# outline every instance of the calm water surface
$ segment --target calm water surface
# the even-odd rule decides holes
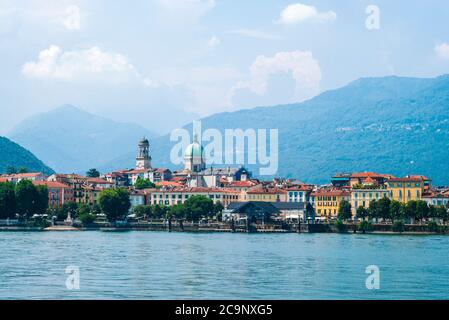
[[[94,232],[0,232],[0,299],[241,299],[449,299],[449,237],[439,236],[399,236],[311,234],[201,234],[140,232],[118,233]],[[376,291],[367,290],[365,284],[366,277],[365,268],[370,265],[377,265],[381,271],[381,289]],[[67,266],[78,266],[80,270],[80,291],[67,290],[65,282],[68,276],[65,272]]]

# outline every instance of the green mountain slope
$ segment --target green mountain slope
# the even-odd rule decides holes
[[[19,145],[4,137],[0,137],[0,173],[6,173],[8,167],[22,168],[23,167],[27,168],[31,172],[42,172],[48,174],[52,174],[53,170],[47,166],[30,152]]]
[[[279,130],[279,176],[295,177],[308,182],[321,183],[328,182],[331,176],[338,172],[348,172],[370,170],[393,174],[399,176],[409,174],[423,174],[432,177],[436,184],[449,184],[449,138],[449,75],[436,78],[425,79],[394,77],[360,79],[342,88],[324,93],[308,101],[298,104],[270,107],[262,107],[234,112],[217,114],[202,120],[202,129],[213,128],[223,130],[227,128],[258,129],[274,128]],[[174,167],[169,161],[170,150],[174,144],[167,135],[152,141],[152,153],[155,165],[159,166]],[[129,152],[108,163],[103,169],[109,169],[132,166],[135,153]],[[250,166],[254,173],[258,173],[257,166]]]

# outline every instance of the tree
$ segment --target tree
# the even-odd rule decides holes
[[[378,212],[378,206],[377,201],[373,200],[372,200],[369,205],[368,210],[368,215],[370,219],[375,219],[377,221],[379,217]]]
[[[404,219],[404,206],[398,201],[393,200],[393,201],[390,202],[390,206],[389,210],[391,212],[389,213],[391,218],[393,222],[397,220],[401,220]]]
[[[436,216],[440,219],[445,223],[449,220],[449,216],[448,211],[444,206],[440,206],[436,208]]]
[[[156,219],[161,219],[165,217],[167,209],[167,207],[159,205],[154,205],[152,208],[152,216]]]
[[[368,210],[362,206],[359,206],[356,211],[356,218],[361,220],[365,220],[368,216]]]
[[[76,212],[76,216],[79,218],[84,215],[90,214],[91,213],[91,209],[90,206],[84,203],[78,205],[75,211]]]
[[[124,217],[128,213],[131,206],[129,194],[127,190],[123,188],[115,188],[111,189],[106,189],[100,192],[99,201],[102,210],[106,215],[109,221],[115,221],[118,219]]]
[[[391,200],[387,198],[381,198],[377,203],[377,207],[378,217],[382,218],[384,221],[391,220],[390,209]]]
[[[48,204],[49,200],[48,195],[48,187],[44,185],[38,185],[40,186],[36,186],[37,196],[37,198],[35,204],[35,214],[45,214],[48,208]]]
[[[27,180],[22,180],[16,184],[15,191],[17,208],[17,212],[23,217],[28,218],[37,213],[41,213],[42,205],[42,201],[41,197],[43,197],[42,190],[38,191],[31,181]],[[48,193],[47,191],[46,197],[48,197]],[[48,198],[47,201],[48,204]]]
[[[91,224],[95,221],[96,217],[96,216],[90,213],[84,212],[82,212],[82,213],[78,215],[78,219],[82,222],[83,225],[87,225]]]
[[[89,177],[92,178],[96,178],[100,177],[100,173],[97,169],[93,168],[91,169],[89,169],[86,174],[88,178]]]
[[[99,215],[97,214],[101,214],[101,208],[99,204],[95,203],[92,207],[91,210],[92,214]]]
[[[178,205],[171,206],[167,212],[167,218],[171,218],[182,219],[186,217],[186,210],[185,206],[181,204],[176,204]]]
[[[154,188],[156,187],[154,183],[153,183],[148,179],[143,179],[139,177],[138,177],[134,186],[137,190],[141,190],[145,189]]]
[[[349,220],[352,218],[351,203],[346,200],[342,200],[340,203],[338,211],[338,217],[339,219],[344,221]]]
[[[213,215],[214,205],[213,201],[209,198],[204,196],[193,196],[186,200],[184,204],[186,212],[186,219],[192,221],[199,221],[203,216],[209,217],[212,213]]]
[[[429,218],[429,215],[430,211],[427,202],[421,200],[417,200],[419,201],[416,201],[416,218],[421,221]]]
[[[411,200],[405,205],[404,214],[404,215],[407,219],[414,220],[418,218],[417,211],[417,201],[413,200]]]
[[[151,216],[152,216],[152,206],[140,205],[135,207],[134,207],[132,212],[139,218],[147,218]]]
[[[4,183],[0,183],[0,219],[2,219],[13,218],[16,212],[16,200],[15,195],[14,186],[11,182],[8,182]]]

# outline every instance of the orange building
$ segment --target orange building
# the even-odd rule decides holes
[[[58,208],[67,203],[74,202],[74,194],[73,189],[69,186],[65,184],[59,182],[51,181],[33,181],[33,184],[39,186],[39,185],[48,187],[48,203],[50,208]]]

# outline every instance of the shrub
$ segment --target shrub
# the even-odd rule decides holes
[[[442,230],[438,224],[438,223],[434,221],[430,221],[427,225],[428,231],[438,233],[442,231]]]
[[[368,231],[372,231],[373,229],[372,223],[368,221],[361,221],[358,226],[358,230],[364,233]]]
[[[341,220],[337,220],[335,224],[335,226],[337,230],[339,233],[343,233],[347,232],[347,227]]]
[[[395,232],[400,232],[400,233],[404,232],[405,228],[405,226],[404,222],[399,220],[400,221],[395,221],[392,227],[392,230]]]
[[[84,214],[80,214],[78,218],[82,223],[83,225],[87,225],[93,223],[95,221],[96,217],[95,215],[88,213],[82,213]]]

